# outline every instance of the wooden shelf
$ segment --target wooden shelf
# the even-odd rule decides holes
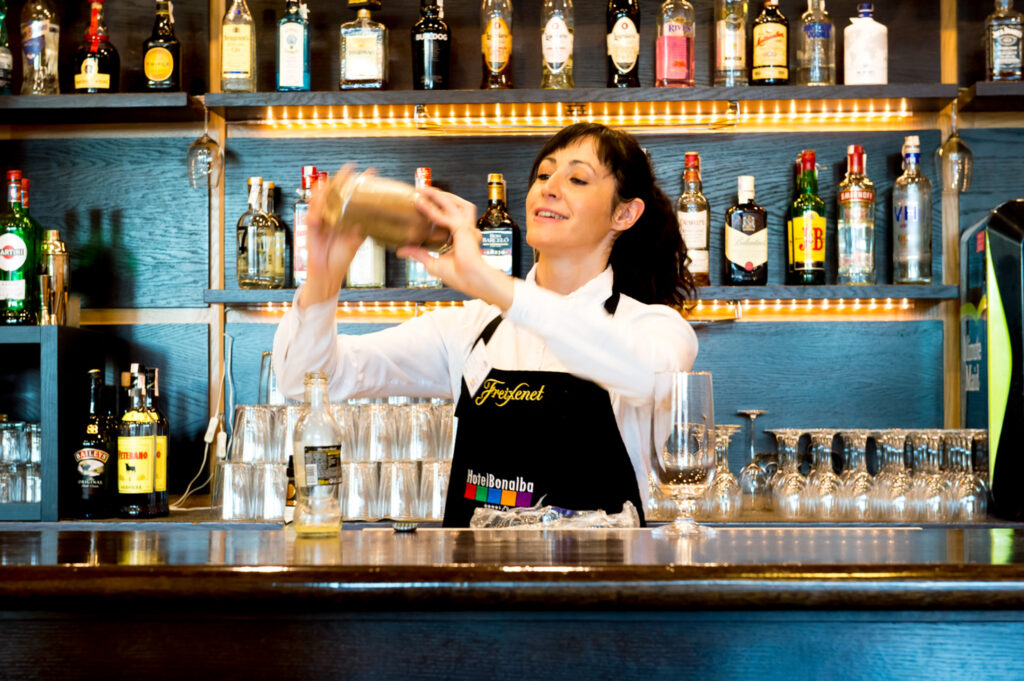
[[[0,123],[11,124],[47,124],[110,123],[143,121],[150,122],[164,122],[201,119],[201,110],[190,108],[188,94],[184,92],[163,93],[70,94],[48,95],[0,95]]]
[[[12,326],[10,327],[0,327],[0,344],[39,344],[42,338],[41,327],[35,326]]]
[[[974,84],[959,95],[957,102],[959,111],[974,112],[1021,111],[1024,107],[1024,81],[1011,81],[993,82],[983,81]]]

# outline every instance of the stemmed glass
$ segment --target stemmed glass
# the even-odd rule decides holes
[[[940,168],[944,191],[956,191],[961,194],[969,190],[973,167],[973,153],[958,134],[958,113],[955,101],[951,108],[951,135],[935,153],[936,166]]]
[[[697,503],[709,484],[714,466],[714,421],[711,374],[706,372],[657,372],[655,376],[653,397],[652,424],[651,471],[660,490],[675,502],[678,515],[673,523],[660,529],[660,534],[676,537],[694,534],[692,519]]]
[[[900,429],[887,429],[874,434],[879,447],[880,471],[876,476],[871,492],[871,515],[874,520],[904,522],[910,519],[910,510],[907,500],[907,492],[910,486],[910,477],[906,470],[904,455],[907,432]]]
[[[804,517],[822,520],[834,519],[838,514],[838,505],[840,485],[839,477],[834,473],[832,465],[832,442],[836,431],[823,429],[816,429],[809,432],[811,449],[812,465],[801,498],[801,512]]]
[[[843,469],[840,475],[839,513],[842,518],[853,521],[866,521],[869,517],[869,494],[873,479],[867,467],[866,446],[870,431],[859,429],[841,432],[844,442],[846,456]]]
[[[963,429],[946,432],[947,454],[953,462],[955,473],[952,484],[949,488],[948,506],[954,519],[961,522],[978,520],[984,518],[987,512],[989,490],[986,482],[973,471],[972,451],[975,437],[986,436],[985,446],[988,447],[986,431]]]
[[[203,102],[204,118],[204,128],[203,135],[189,146],[187,157],[187,167],[190,186],[194,189],[202,187],[204,178],[207,180],[206,187],[215,187],[219,185],[221,171],[223,163],[223,151],[217,142],[208,135],[209,113],[204,100],[201,96],[199,99]]]
[[[913,469],[908,497],[912,517],[921,522],[940,522],[949,520],[944,503],[944,493],[943,477],[940,470],[940,460],[942,440],[942,430],[926,429],[911,433],[908,439],[913,453]]]
[[[775,475],[770,482],[774,507],[783,518],[790,519],[797,519],[800,515],[800,498],[806,482],[799,469],[798,445],[804,431],[797,429],[774,429],[767,431],[775,436],[779,458],[779,467]]]
[[[728,458],[731,436],[739,430],[742,426],[731,424],[715,425],[715,441],[716,463],[711,482],[702,501],[704,514],[717,519],[728,519],[734,517],[739,511],[741,499],[740,484],[737,478],[729,469]]]
[[[754,425],[756,418],[764,414],[766,410],[741,410],[736,413],[748,417],[746,446],[748,458],[748,462],[741,472],[739,482],[744,508],[751,511],[768,511],[771,505],[770,492],[767,473],[757,461],[755,446],[755,439],[756,431]]]

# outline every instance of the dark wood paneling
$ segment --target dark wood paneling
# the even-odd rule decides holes
[[[150,93],[97,95],[83,94],[41,95],[34,96],[6,95],[0,96],[0,122],[12,124],[33,125],[56,123],[75,125],[94,123],[136,122],[140,120],[155,121],[174,121],[195,120],[201,117],[200,109],[188,108],[188,96],[185,92],[173,93]]]
[[[152,32],[155,3],[150,0],[120,0],[105,6],[105,16],[111,42],[118,51],[121,67],[120,92],[140,91],[143,85],[142,68],[142,43]],[[195,94],[208,91],[208,4],[203,0],[178,0],[174,5],[175,33],[182,45],[182,87]],[[90,13],[89,2],[53,2],[59,17],[61,28],[59,55],[59,71],[61,92],[74,92],[73,79],[75,68],[75,55],[89,25]],[[20,10],[27,2],[15,0],[8,2],[8,30],[11,50],[14,56],[14,92],[20,92],[22,71],[20,25]]]
[[[988,130],[974,129],[962,131],[961,136],[973,152],[974,162],[972,181],[969,191],[960,196],[960,230],[962,231],[987,215],[989,211],[1006,201],[1024,197],[1024,187],[1020,184],[1024,172],[1024,129],[998,129]]]
[[[31,212],[45,229],[58,229],[71,254],[71,291],[82,296],[84,307],[202,307],[204,290],[208,285],[208,227],[206,191],[189,189],[185,165],[189,139],[137,139],[69,139],[0,141],[0,157],[5,168],[20,168],[31,181]]]
[[[940,321],[884,323],[858,322],[840,323],[749,323],[713,324],[698,328],[699,352],[694,369],[712,371],[716,418],[718,423],[746,423],[746,419],[736,414],[737,409],[764,409],[768,412],[756,421],[756,451],[774,451],[774,439],[763,431],[768,428],[795,427],[879,428],[886,427],[942,427],[942,325]],[[735,435],[730,450],[730,467],[737,472],[746,464],[743,449],[745,430]]]
[[[795,194],[794,160],[801,149],[815,149],[818,153],[820,194],[828,208],[828,283],[836,282],[836,186],[845,174],[847,144],[863,144],[867,152],[867,174],[876,184],[876,264],[879,284],[891,283],[891,191],[894,180],[901,174],[901,148],[905,132],[840,133],[828,134],[740,134],[650,135],[639,139],[651,155],[661,185],[671,198],[679,195],[684,151],[695,150],[701,152],[705,194],[712,208],[712,284],[722,282],[722,226],[726,209],[736,201],[736,176],[755,173],[757,201],[767,209],[769,218],[769,284],[784,282],[785,244],[785,213]],[[246,206],[245,177],[255,174],[276,182],[286,198],[280,208],[286,222],[291,223],[294,192],[300,176],[300,165],[310,163],[332,171],[347,162],[376,167],[383,176],[411,180],[417,165],[431,165],[435,184],[475,202],[481,211],[486,204],[486,175],[490,172],[504,172],[508,186],[511,215],[525,228],[524,207],[530,165],[543,143],[542,139],[504,138],[460,138],[453,154],[453,141],[435,138],[276,140],[234,139],[228,159],[226,179],[226,287],[235,288],[235,222]],[[938,131],[918,131],[922,145],[922,170],[933,182],[933,278],[941,279],[941,197],[931,152],[940,144]],[[389,253],[387,283],[392,286],[404,285],[404,265]],[[524,274],[532,262],[531,250],[523,244],[520,263]]]
[[[41,413],[40,396],[40,347],[38,339],[34,342],[22,344],[5,344],[3,348],[6,368],[0,375],[0,413],[7,415],[10,421],[22,421],[39,422]]]
[[[985,79],[987,75],[986,66],[986,55],[984,42],[985,28],[985,19],[994,9],[994,3],[986,0],[959,0],[957,4],[958,20],[958,79],[960,84],[965,86]]]

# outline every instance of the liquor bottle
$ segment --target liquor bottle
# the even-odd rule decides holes
[[[252,177],[248,179],[249,191],[248,208],[240,217],[236,226],[237,242],[237,267],[236,276],[239,287],[243,289],[260,289],[269,288],[271,283],[270,273],[273,244],[273,225],[262,210],[262,177]]]
[[[848,85],[875,84],[886,84],[888,80],[888,61],[887,28],[873,18],[873,4],[861,2],[858,6],[858,17],[851,18],[851,24],[844,29],[844,83]]]
[[[833,21],[825,8],[824,0],[808,0],[808,10],[802,15],[798,36],[796,58],[796,85],[836,85],[835,52],[835,34]]]
[[[24,216],[27,217],[36,234],[40,235],[40,239],[44,235],[44,231],[40,223],[31,215],[30,208],[30,179],[22,176],[21,183],[21,209]]]
[[[371,237],[367,237],[360,246],[350,263],[346,278],[346,287],[351,288],[383,288],[386,284],[386,253],[385,248]]]
[[[112,517],[115,513],[115,497],[117,482],[116,450],[111,439],[110,424],[103,409],[103,396],[104,386],[102,370],[93,369],[88,372],[90,382],[89,403],[83,435],[74,454],[75,474],[73,478],[76,482],[75,490],[69,505],[73,517],[89,519]]]
[[[38,307],[38,256],[40,235],[21,207],[21,174],[18,170],[7,172],[7,204],[0,216],[0,324],[11,325],[30,325],[36,323],[36,311]]]
[[[725,217],[725,229],[726,285],[763,285],[767,284],[768,260],[768,245],[767,214],[764,208],[755,202],[755,178],[751,176],[739,176],[738,181],[737,203],[728,210]]]
[[[310,56],[308,11],[306,3],[298,0],[287,0],[285,14],[279,21],[277,35],[277,54],[276,87],[277,91],[310,91]]]
[[[746,30],[748,6],[747,0],[715,0],[715,50],[714,85],[718,87],[744,86],[748,84]]]
[[[874,222],[876,199],[874,184],[865,176],[865,156],[863,148],[858,145],[850,145],[847,150],[847,174],[838,187],[838,284],[876,284],[876,273],[874,259]]]
[[[8,13],[6,0],[0,0],[0,94],[12,94],[13,64],[13,56],[10,49],[6,25],[6,18]]]
[[[155,486],[156,479],[157,427],[152,415],[146,408],[146,391],[145,376],[140,373],[134,373],[128,409],[121,418],[117,441],[118,461],[118,498],[119,516],[126,518],[150,518],[160,516],[161,510]]]
[[[444,90],[449,88],[451,33],[448,26],[442,19],[438,0],[421,0],[420,18],[411,30],[412,50],[413,89],[418,90]]]
[[[694,7],[685,0],[665,0],[660,7],[657,26],[655,87],[694,87]]]
[[[257,74],[255,24],[245,0],[233,0],[222,21],[221,42],[221,88],[223,92],[256,92]]]
[[[295,427],[294,437],[293,466],[295,476],[296,498],[293,526],[298,535],[335,534],[341,530],[342,516],[337,490],[342,478],[342,434],[327,405],[327,374],[322,372],[307,372],[305,379],[305,408]]]
[[[154,489],[157,496],[158,514],[165,516],[169,513],[167,485],[168,453],[169,426],[168,421],[160,408],[159,399],[159,368],[145,368],[144,373],[146,380],[146,408],[156,425],[156,449]]]
[[[21,15],[22,54],[23,76],[21,95],[40,95],[59,94],[58,82],[59,19],[50,0],[30,0],[22,6]]]
[[[483,0],[481,8],[482,89],[506,89],[513,88],[513,10],[511,0]]]
[[[276,188],[274,182],[266,182],[264,191],[265,199],[263,210],[270,220],[273,227],[272,288],[282,288],[288,286],[288,275],[290,271],[288,264],[292,262],[291,249],[291,238],[286,224],[276,211]]]
[[[544,0],[541,18],[542,74],[541,89],[574,89],[573,59],[575,22],[572,0]]]
[[[787,224],[788,260],[786,284],[824,285],[825,279],[826,206],[818,195],[816,163],[816,156],[814,150],[803,150],[798,160],[798,195],[790,207]]]
[[[438,278],[431,275],[422,264],[410,258],[406,260],[406,283],[408,287],[419,288],[425,288],[438,287],[442,286],[442,281]],[[428,167],[421,167],[416,169],[415,174],[415,185],[417,189],[426,186],[431,186],[431,169]]]
[[[765,0],[761,14],[755,19],[752,34],[752,60],[751,83],[755,85],[788,85],[789,75],[788,50],[788,21],[779,9],[777,0]]]
[[[986,49],[987,81],[1022,80],[1022,50],[1024,50],[1024,15],[1014,10],[1012,0],[995,0],[995,11],[986,18]]]
[[[356,20],[340,25],[340,89],[385,89],[388,78],[388,39],[387,28],[382,24],[371,19],[370,9],[365,7],[358,9]],[[357,3],[349,0],[350,7]]]
[[[298,192],[299,198],[293,205],[293,221],[294,225],[293,244],[292,285],[298,287],[305,283],[306,279],[308,255],[306,218],[312,193],[312,187],[317,175],[317,170],[315,166],[302,166],[301,186]]]
[[[706,286],[710,284],[709,271],[709,252],[710,206],[702,191],[702,185],[699,153],[686,151],[684,159],[683,191],[676,201],[676,213],[680,229],[690,260],[688,267],[698,286]]]
[[[145,80],[145,89],[149,91],[181,91],[181,45],[174,32],[174,21],[170,0],[156,0],[156,13],[151,36],[143,42],[143,69]]]
[[[503,174],[488,174],[488,206],[483,216],[479,219],[477,227],[482,233],[481,250],[484,260],[491,266],[511,276],[517,276],[518,266],[518,258],[519,228],[508,212],[506,206],[506,193]]]
[[[607,32],[607,87],[639,87],[640,11],[638,0],[609,0],[606,14]]]
[[[920,168],[920,144],[918,136],[906,136],[902,151],[904,162],[902,175],[895,181],[893,189],[893,248],[894,284],[931,284],[931,266],[931,185],[927,177],[922,174]]]
[[[119,84],[120,64],[118,52],[109,40],[102,0],[93,0],[90,4],[90,25],[86,32],[84,41],[79,47],[75,60],[74,90],[79,93],[117,93]]]

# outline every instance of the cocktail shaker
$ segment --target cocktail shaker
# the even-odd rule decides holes
[[[357,228],[380,244],[393,249],[405,246],[419,246],[428,250],[441,251],[451,244],[451,233],[447,228],[432,224],[415,207],[416,189],[412,185],[362,172],[355,176],[339,174],[334,176],[328,183],[323,219],[324,224],[330,228],[341,231]]]
[[[43,283],[42,277],[46,276],[47,290],[41,289],[40,314],[39,325],[66,325],[67,317],[70,273],[69,255],[64,243],[60,238],[59,230],[46,230],[44,240],[41,246],[41,287]]]

